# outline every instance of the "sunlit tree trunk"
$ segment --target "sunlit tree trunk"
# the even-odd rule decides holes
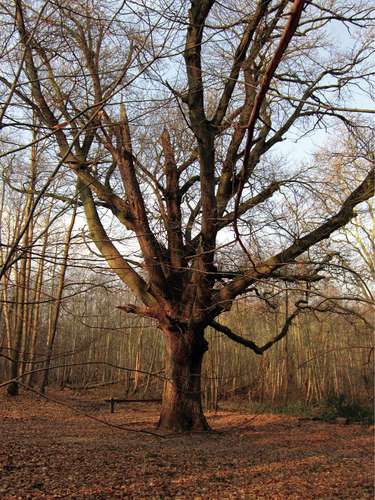
[[[42,250],[35,280],[35,290],[33,298],[35,304],[32,310],[31,332],[30,336],[29,357],[29,362],[27,366],[27,371],[30,372],[34,366],[36,346],[38,337],[41,306],[41,299],[44,279],[45,259],[48,243],[48,239],[49,233],[48,229],[51,215],[51,210],[50,208],[46,222],[46,229],[44,234]],[[32,385],[36,373],[29,373],[26,378],[26,385]]]
[[[14,327],[12,334],[11,359],[10,375],[11,379],[16,379],[21,373],[21,365],[22,361],[21,351],[23,343],[24,327],[24,316],[26,292],[27,255],[27,253],[21,256],[19,265],[14,265],[15,275],[14,313],[14,319],[13,323]],[[7,394],[13,396],[17,396],[19,392],[19,385],[16,380],[14,380],[7,386]],[[27,230],[22,239],[22,248],[25,250],[28,246],[30,233]],[[31,200],[29,196],[26,205],[22,213],[22,217],[27,217],[30,209]]]
[[[164,386],[162,406],[159,424],[160,428],[177,431],[200,430],[208,430],[209,426],[203,413],[201,397],[201,374],[203,357],[208,348],[207,343],[203,335],[203,331],[181,330],[175,330],[164,328],[166,362],[165,373],[166,380]]]
[[[61,306],[62,297],[65,283],[65,278],[72,234],[76,216],[76,204],[75,206],[70,223],[70,224],[67,230],[64,244],[64,248],[62,262],[58,282],[56,298],[52,315],[51,328],[49,329],[49,333],[47,341],[47,352],[45,364],[45,368],[43,375],[40,391],[44,394],[48,381],[50,367],[54,343],[56,337],[58,322]]]

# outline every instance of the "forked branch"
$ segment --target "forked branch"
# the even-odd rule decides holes
[[[256,354],[261,355],[288,334],[289,328],[294,318],[299,314],[300,310],[297,306],[297,308],[286,320],[279,334],[269,341],[262,346],[258,346],[255,342],[245,338],[235,333],[228,327],[217,322],[218,321],[213,320],[210,324],[213,328],[227,336],[230,339],[254,351]],[[299,303],[306,302],[304,301],[300,301]]]

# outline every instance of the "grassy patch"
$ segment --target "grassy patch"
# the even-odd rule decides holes
[[[346,419],[347,423],[358,422],[370,425],[374,424],[374,408],[357,401],[351,401],[346,396],[342,395],[331,395],[321,402],[314,404],[307,404],[302,401],[297,401],[291,402],[286,405],[275,403],[264,403],[252,402],[246,405],[242,404],[241,408],[257,414],[281,414],[329,422],[333,422],[339,418]]]
[[[313,418],[315,414],[314,407],[305,403],[301,401],[290,402],[290,403],[286,405],[267,403],[262,403],[252,402],[250,405],[250,411],[257,413],[283,414],[287,415],[300,417],[305,418]]]

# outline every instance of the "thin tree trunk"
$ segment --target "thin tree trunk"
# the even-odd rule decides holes
[[[45,263],[45,258],[47,249],[49,233],[48,229],[50,220],[51,210],[50,208],[46,222],[46,228],[43,240],[43,244],[39,263],[35,281],[34,306],[32,310],[31,335],[30,343],[29,362],[27,366],[27,371],[31,371],[35,361],[36,356],[35,355],[36,347],[40,325],[39,322],[40,318],[41,304],[40,304],[44,279]],[[30,372],[26,379],[26,385],[32,385],[36,374]]]
[[[33,223],[31,222],[25,235],[25,246],[30,248],[25,257],[25,267],[24,286],[23,299],[24,301],[22,315],[22,331],[20,351],[20,357],[23,361],[19,365],[19,376],[24,373],[26,366],[25,362],[28,357],[27,350],[27,345],[29,340],[30,328],[30,319],[32,308],[31,304],[32,298],[31,289],[32,291],[31,282],[32,256],[31,246],[30,246],[32,241],[33,227]],[[30,194],[28,212],[30,211],[33,199],[31,192]]]
[[[16,283],[15,317],[14,340],[11,357],[12,358],[10,372],[11,379],[16,379],[20,373],[19,374],[20,362],[20,353],[22,344],[23,326],[23,317],[25,293],[25,283],[26,263],[26,259],[23,258],[20,265],[20,269],[17,274]],[[19,386],[16,380],[8,384],[7,391],[8,395],[13,396],[17,396],[19,393]]]
[[[61,266],[56,299],[55,306],[53,311],[51,327],[47,342],[47,354],[45,364],[45,371],[44,371],[40,390],[43,395],[45,393],[45,389],[48,384],[49,371],[57,329],[58,322],[62,298],[65,282],[65,277],[72,233],[76,216],[76,205],[74,209],[69,227],[68,227],[65,239],[64,246],[63,258]]]
[[[26,285],[27,254],[22,256],[19,262],[14,265],[15,281],[14,310],[14,320],[13,324],[14,329],[13,340],[11,348],[11,360],[10,373],[11,379],[17,378],[20,374],[20,367],[21,349],[23,341],[24,329],[23,322],[24,316]],[[19,392],[19,387],[17,381],[13,381],[8,385],[7,390],[8,395],[13,396],[17,396]],[[22,247],[25,248],[28,246],[28,232],[26,232],[22,239]],[[27,217],[29,210],[29,201],[28,201],[22,213],[21,217]]]
[[[12,353],[11,348],[12,348],[11,335],[11,308],[9,304],[10,300],[9,287],[9,282],[8,273],[3,275],[2,283],[1,298],[2,302],[1,306],[2,312],[2,320],[4,325],[5,335],[2,331],[0,343],[0,347],[4,347],[7,356],[11,357]],[[2,258],[0,254],[0,262],[2,265]],[[5,379],[5,372],[3,375]]]

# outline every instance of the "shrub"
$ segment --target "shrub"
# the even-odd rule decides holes
[[[337,418],[345,418],[349,422],[362,422],[370,424],[374,423],[374,408],[367,407],[357,401],[351,401],[343,394],[336,395],[331,393],[321,405],[321,409],[319,417],[322,420],[329,421],[333,421]]]

